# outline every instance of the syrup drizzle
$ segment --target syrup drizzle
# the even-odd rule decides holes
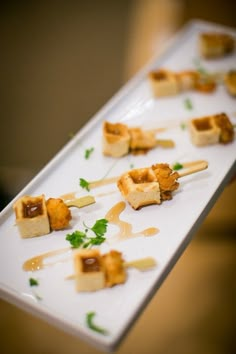
[[[125,201],[124,203],[123,201],[118,203],[109,210],[105,217],[109,222],[119,227],[119,232],[113,237],[111,239],[112,242],[117,241],[121,241],[143,235],[147,237],[156,235],[159,231],[160,230],[154,227],[151,227],[135,233],[132,231],[132,227],[133,227],[130,223],[123,221],[120,219],[120,215],[124,210],[126,206]]]
[[[156,227],[151,227],[135,233],[132,230],[133,226],[129,223],[120,219],[120,215],[124,210],[126,206],[125,202],[122,201],[114,205],[107,213],[105,217],[109,222],[117,226],[118,226],[119,230],[117,234],[109,239],[108,242],[114,242],[121,241],[132,238],[144,235],[146,237],[156,235],[159,231]],[[23,270],[27,271],[31,271],[33,272],[55,264],[67,261],[69,259],[56,260],[52,262],[48,263],[44,263],[45,259],[49,258],[72,251],[73,250],[69,247],[65,248],[47,252],[33,257],[27,260],[23,264]]]

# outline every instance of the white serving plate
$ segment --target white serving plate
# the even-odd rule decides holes
[[[103,350],[108,351],[115,349],[143,309],[157,290],[182,253],[229,179],[235,172],[235,163],[236,141],[225,146],[219,145],[197,148],[191,144],[188,132],[180,128],[181,121],[210,114],[226,112],[235,125],[236,100],[228,95],[223,86],[219,86],[214,94],[203,94],[191,92],[168,98],[154,99],[147,80],[147,74],[152,68],[165,67],[176,71],[194,68],[194,58],[198,58],[197,39],[200,32],[204,30],[223,30],[236,36],[236,31],[212,23],[193,21],[183,28],[171,42],[160,57],[155,58],[108,103],[55,157],[20,193],[0,214],[0,294],[2,298],[20,307]],[[12,208],[14,201],[21,195],[38,195],[43,193],[47,197],[58,197],[66,193],[76,191],[78,196],[88,194],[79,187],[79,179],[84,178],[89,181],[100,179],[109,171],[108,177],[116,176],[130,169],[131,163],[137,168],[151,165],[157,162],[183,162],[202,159],[209,161],[208,169],[180,180],[180,187],[176,192],[173,199],[160,205],[149,206],[135,212],[127,203],[120,219],[132,223],[134,232],[150,227],[155,227],[160,230],[159,234],[149,238],[142,236],[113,244],[105,243],[100,248],[103,253],[111,248],[120,250],[127,261],[148,256],[155,258],[158,264],[155,269],[144,272],[128,269],[128,279],[125,284],[93,293],[76,293],[73,281],[64,280],[73,270],[71,259],[40,270],[31,274],[21,269],[24,261],[39,254],[69,246],[65,238],[66,234],[81,228],[83,221],[90,226],[98,219],[104,218],[108,210],[123,199],[115,185],[109,185],[90,191],[91,196],[111,191],[115,192],[96,199],[96,203],[81,209],[73,209],[73,221],[70,229],[31,239],[21,239],[15,225],[15,218]],[[172,149],[157,148],[146,155],[130,156],[119,159],[104,157],[101,151],[101,125],[104,120],[115,122],[121,121],[131,126],[138,125],[147,128],[165,126],[171,122],[177,123],[177,127],[160,134],[160,138],[168,137],[176,142],[176,147]],[[210,71],[221,71],[236,67],[236,53],[222,59],[207,61],[201,59],[201,64]],[[88,328],[85,321],[86,314],[92,311],[96,312],[95,323],[109,331],[109,335],[101,335]],[[39,285],[36,289],[29,286],[28,280],[31,276],[39,280]],[[187,96],[193,102],[193,110],[187,110],[183,105]],[[95,146],[94,152],[87,161],[84,157],[84,150]],[[109,240],[116,234],[116,228],[109,225],[107,235]],[[36,294],[42,299],[38,300]]]

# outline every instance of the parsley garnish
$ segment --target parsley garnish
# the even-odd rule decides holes
[[[93,323],[93,320],[96,314],[95,312],[90,312],[86,314],[86,322],[88,327],[92,330],[104,335],[107,335],[108,333],[109,332],[105,329],[100,327]]]
[[[93,146],[92,148],[88,149],[85,150],[85,154],[84,155],[85,159],[89,159],[90,156],[94,150]]]
[[[33,278],[29,278],[29,285],[32,286],[38,286],[39,284],[37,280]]]
[[[30,277],[32,278],[29,278],[29,284],[31,287],[38,286],[39,284],[38,280],[34,278]],[[42,299],[42,297],[38,295],[35,291],[32,290],[33,293],[35,297],[38,301],[41,301]]]
[[[181,129],[184,130],[186,129],[186,123],[182,122],[180,124]]]
[[[89,186],[89,182],[86,180],[82,178],[80,178],[80,186],[88,191],[90,191]]]
[[[98,245],[102,244],[105,240],[104,234],[106,234],[108,221],[105,219],[100,219],[95,222],[95,223],[91,228],[84,224],[84,226],[87,228],[83,231],[76,230],[71,234],[67,234],[66,236],[66,240],[70,242],[72,248],[77,248],[81,247],[86,248],[90,247],[94,245]],[[88,233],[89,229],[90,230],[94,232],[95,236],[89,236]]]
[[[193,105],[191,100],[188,98],[187,97],[184,101],[184,105],[186,109],[191,110],[193,109]]]
[[[178,162],[176,162],[173,166],[173,170],[179,170],[183,168],[183,165]]]
[[[200,74],[203,76],[207,76],[209,75],[207,71],[202,65],[199,59],[197,58],[194,59],[194,64],[196,68],[196,69],[199,73]]]

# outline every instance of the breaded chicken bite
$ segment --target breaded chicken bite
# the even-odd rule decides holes
[[[52,230],[58,230],[66,228],[68,226],[71,219],[72,218],[71,213],[68,207],[63,201],[62,199],[58,198],[49,198],[46,203],[47,211],[49,219],[50,226]]]
[[[107,287],[111,287],[115,285],[124,283],[126,280],[126,272],[124,268],[123,263],[122,254],[119,252],[115,250],[111,250],[110,252],[105,254],[102,256],[103,264],[105,269],[106,285]]]

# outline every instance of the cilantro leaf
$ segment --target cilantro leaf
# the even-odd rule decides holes
[[[90,156],[94,150],[93,146],[92,148],[88,149],[85,150],[85,156],[84,154],[85,159],[89,159]]]
[[[89,182],[82,178],[80,178],[80,186],[88,191],[90,190],[89,187]]]
[[[91,229],[96,235],[100,237],[104,235],[106,233],[107,229],[108,220],[106,219],[101,219],[97,220]]]
[[[77,248],[81,246],[84,242],[86,238],[86,234],[83,232],[76,230],[71,234],[67,234],[66,236],[66,240],[70,242],[72,247],[73,248]]]
[[[86,322],[88,327],[92,330],[104,335],[107,335],[108,333],[109,332],[105,329],[100,327],[95,324],[94,323],[93,321],[96,314],[95,312],[90,312],[86,314]]]
[[[179,170],[183,168],[183,165],[178,162],[176,162],[173,166],[173,170]]]
[[[75,231],[71,234],[67,234],[66,236],[66,240],[70,242],[72,248],[78,248],[80,247],[87,248],[94,245],[98,245],[102,244],[105,240],[104,234],[106,234],[108,221],[105,219],[100,219],[95,222],[95,224],[91,228],[84,224],[85,228],[85,232],[79,230]],[[89,229],[90,230],[94,232],[95,236],[89,236],[88,233]]]
[[[191,110],[193,109],[193,105],[191,100],[188,98],[187,97],[184,101],[184,105],[186,109]]]
[[[180,128],[183,130],[187,129],[185,128],[187,127],[185,122],[181,122],[180,124]]]
[[[29,278],[29,285],[32,286],[38,286],[39,284],[38,280],[37,280],[33,278]]]

